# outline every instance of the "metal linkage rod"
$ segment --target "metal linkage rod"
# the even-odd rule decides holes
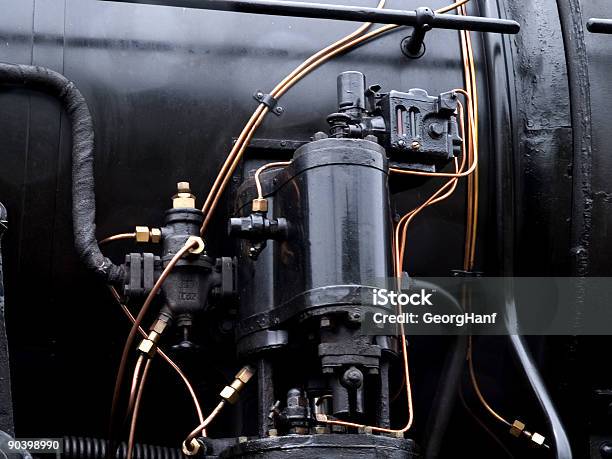
[[[587,23],[587,30],[593,33],[612,34],[612,19],[608,19],[590,18]]]
[[[273,0],[103,0],[116,2],[167,6],[257,14],[339,20],[361,22],[370,22],[382,24],[395,24],[407,26],[418,26],[417,11],[382,9],[365,7]],[[464,16],[448,14],[434,14],[428,25],[432,28],[459,30],[463,29],[472,31],[514,34],[519,32],[520,26],[516,21],[470,16]]]

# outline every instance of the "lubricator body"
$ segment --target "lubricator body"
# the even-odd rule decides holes
[[[270,243],[255,262],[248,257],[249,244],[246,240],[240,241],[239,262],[240,310],[239,349],[251,352],[258,348],[282,344],[278,333],[270,331],[291,320],[301,321],[314,316],[321,316],[340,311],[356,313],[366,291],[376,282],[391,275],[390,218],[387,178],[388,168],[384,149],[375,142],[359,139],[326,138],[305,144],[295,152],[291,165],[284,169],[264,172],[261,177],[263,191],[269,202],[268,218],[285,218],[288,226],[287,237]],[[253,180],[245,182],[239,193],[237,214],[248,215],[255,190]]]

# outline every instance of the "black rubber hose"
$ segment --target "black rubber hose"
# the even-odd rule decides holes
[[[105,459],[108,441],[99,438],[77,437],[72,436],[63,438],[63,446],[62,457],[66,459]],[[135,443],[134,448],[133,459],[184,459],[185,457],[180,450],[166,447]],[[125,442],[117,447],[114,459],[124,459],[127,455],[127,446]]]
[[[103,256],[98,245],[95,232],[95,197],[93,167],[94,157],[94,132],[92,118],[84,97],[74,84],[61,74],[47,68],[35,66],[0,63],[0,84],[20,86],[46,93],[58,99],[65,110],[71,123],[72,137],[72,209],[74,238],[76,251],[86,266],[108,282],[115,284],[121,283],[124,277],[122,268],[113,264],[109,259]]]

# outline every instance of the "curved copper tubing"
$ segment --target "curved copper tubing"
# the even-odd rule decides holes
[[[170,365],[183,381],[192,398],[199,422],[203,422],[204,418],[200,403],[195,392],[192,385],[187,377],[177,364],[166,354],[158,347],[156,351],[164,361]],[[121,307],[127,318],[133,323],[135,322],[135,318],[127,307],[121,301],[121,299],[118,293],[114,287],[109,287],[114,298]],[[137,329],[143,338],[148,337],[145,331],[141,326]]]
[[[266,106],[260,105],[244,128],[226,160],[207,198],[202,210],[205,214],[205,219],[201,229],[201,235],[205,232],[213,212],[220,198],[239,162],[246,147],[268,110]],[[354,39],[336,48],[338,44],[344,42],[350,37],[360,33],[371,24],[365,24],[352,34],[326,48],[313,56],[321,55],[322,57],[298,72],[297,71],[303,64],[294,71],[295,76],[291,78],[287,77],[287,84],[277,91],[273,90],[270,94],[277,99],[300,79],[321,64],[337,54],[377,36],[399,27],[395,25],[388,25]],[[408,360],[407,355],[405,335],[401,324],[401,335],[403,355],[404,371],[408,400],[409,418],[406,425],[403,429],[389,429],[341,421],[327,420],[323,422],[330,424],[344,425],[351,427],[365,427],[375,431],[395,433],[403,433],[411,428],[413,420],[413,411]],[[446,7],[436,10],[437,14],[449,11],[467,3],[470,0],[462,0]],[[324,54],[329,48],[334,48],[329,54]]]
[[[129,416],[132,411],[133,410],[137,392],[139,379],[140,375],[140,370],[144,361],[144,355],[140,354],[138,358],[135,366],[131,385],[127,411],[126,413],[126,417]]]
[[[268,111],[268,107],[260,103],[255,111],[245,126],[225,161],[210,190],[202,209],[205,217],[200,233],[203,234],[208,224],[210,217],[216,206],[226,186],[254,132],[260,125]],[[279,83],[269,94],[273,97],[278,98],[304,76],[317,66],[329,59],[328,54],[338,47],[350,42],[370,27],[372,23],[365,23],[353,32],[316,53],[301,64]],[[383,8],[386,0],[379,0],[378,8]]]
[[[132,232],[133,233],[121,233],[110,236],[99,241],[99,245],[102,245],[113,241],[131,239],[135,239],[136,237],[136,233]]]
[[[276,162],[268,163],[263,165],[257,169],[254,175],[255,184],[257,189],[258,199],[263,199],[263,193],[260,179],[260,175],[264,170],[275,167],[282,167],[290,165],[292,161],[287,161],[283,162]]]
[[[206,216],[201,229],[201,235],[205,232],[213,212],[217,205],[221,195],[226,187],[256,129],[258,128],[268,111],[267,107],[260,105],[249,120],[229,154],[210,191],[202,210]],[[270,94],[277,99],[301,79],[317,67],[333,57],[355,46],[399,27],[398,25],[386,25],[364,35],[358,36],[372,24],[366,23],[354,32],[317,53],[302,64],[272,90]],[[439,9],[435,13],[444,13],[467,3],[470,0],[463,0]],[[385,2],[381,1],[377,7],[382,8]]]
[[[200,431],[204,430],[215,418],[223,408],[225,404],[225,400],[221,400],[208,417],[197,426],[186,438],[183,443],[183,451],[192,451],[192,448],[189,447],[191,441],[199,435]]]
[[[125,344],[123,350],[117,375],[112,402],[111,411],[111,427],[114,420],[115,416],[121,388],[129,354],[140,325],[159,289],[178,261],[192,249],[197,246],[197,241],[193,240],[186,243],[173,257],[165,268],[149,293],[132,326]],[[109,436],[112,444],[113,431],[112,427]]]

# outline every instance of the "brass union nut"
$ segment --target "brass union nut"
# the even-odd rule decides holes
[[[182,447],[182,451],[185,455],[190,456],[194,456],[200,451],[201,447],[202,446],[198,440],[194,438],[191,441],[188,445],[184,442],[183,441]]]
[[[540,434],[536,432],[532,434],[532,435],[530,438],[532,442],[536,443],[538,446],[542,446],[544,444],[545,438],[545,437]]]
[[[251,379],[254,374],[254,370],[250,367],[249,366],[245,366],[236,374],[235,379],[239,380],[244,384],[245,384]]]
[[[151,358],[154,356],[156,349],[156,344],[152,341],[149,339],[143,339],[138,348],[139,351]]]
[[[513,436],[518,437],[521,435],[525,428],[525,424],[520,421],[516,420],[515,420],[510,428],[510,432]]]
[[[136,236],[136,241],[140,243],[145,243],[149,242],[150,238],[150,231],[148,227],[146,226],[136,226],[135,230]]]
[[[220,393],[220,397],[232,404],[233,404],[237,401],[238,397],[238,391],[232,387],[226,385]]]
[[[233,382],[229,386],[225,386],[221,392],[220,397],[233,404],[237,401],[239,393],[246,383],[251,379],[254,374],[254,370],[250,366],[245,366],[237,373]]]
[[[162,233],[160,228],[151,228],[150,233],[150,241],[153,243],[159,243],[161,240]]]
[[[268,203],[267,199],[263,198],[257,198],[252,201],[252,211],[255,212],[267,212],[268,210]]]

